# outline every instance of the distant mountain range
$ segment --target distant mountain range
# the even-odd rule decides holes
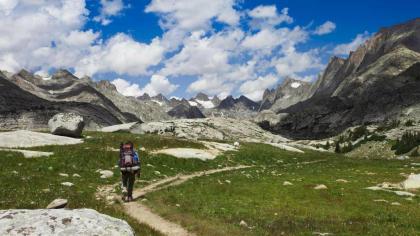
[[[135,121],[142,122],[183,118],[224,117],[255,120],[260,126],[273,132],[293,138],[317,138],[335,135],[348,127],[365,123],[383,122],[394,119],[419,119],[420,115],[420,18],[405,23],[382,29],[347,58],[332,57],[324,71],[314,83],[287,78],[275,88],[266,90],[261,101],[256,102],[244,96],[236,98],[229,96],[223,99],[201,93],[190,99],[167,98],[161,94],[155,96],[143,95],[139,97],[126,97],[119,93],[114,85],[107,81],[94,81],[88,77],[78,78],[66,70],[59,70],[49,78],[42,78],[27,71],[23,70],[15,74],[0,71],[0,129],[28,128],[32,129],[45,128],[49,118],[59,112],[77,112],[85,117],[89,128],[93,129],[104,126]]]

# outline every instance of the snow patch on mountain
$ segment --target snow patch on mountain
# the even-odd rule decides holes
[[[214,103],[211,101],[205,101],[196,99],[195,101],[200,104],[206,109],[210,109],[215,107]]]
[[[302,85],[298,82],[293,82],[291,85],[292,88],[297,88],[301,86]]]

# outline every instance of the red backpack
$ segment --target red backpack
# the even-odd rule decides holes
[[[120,167],[124,168],[127,167],[132,167],[136,165],[134,158],[134,151],[130,145],[123,145],[120,155]]]

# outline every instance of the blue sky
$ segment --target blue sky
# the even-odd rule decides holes
[[[128,96],[138,96],[145,92],[152,94],[163,93],[168,96],[189,97],[199,92],[222,96],[244,94],[255,100],[260,99],[264,90],[275,86],[288,76],[304,80],[314,80],[323,69],[331,56],[336,55],[344,57],[381,28],[419,17],[420,2],[415,0],[381,1],[284,0],[140,0],[136,1],[122,0],[47,0],[38,2],[18,0],[3,0],[0,4],[0,40],[0,68],[14,72],[21,68],[25,68],[45,77],[58,68],[66,68],[81,76],[87,75],[96,80],[105,79],[112,81],[121,93]]]

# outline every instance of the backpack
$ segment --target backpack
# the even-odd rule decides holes
[[[138,165],[137,161],[134,157],[134,151],[130,146],[124,145],[121,150],[120,155],[120,167],[123,168],[136,166]]]

